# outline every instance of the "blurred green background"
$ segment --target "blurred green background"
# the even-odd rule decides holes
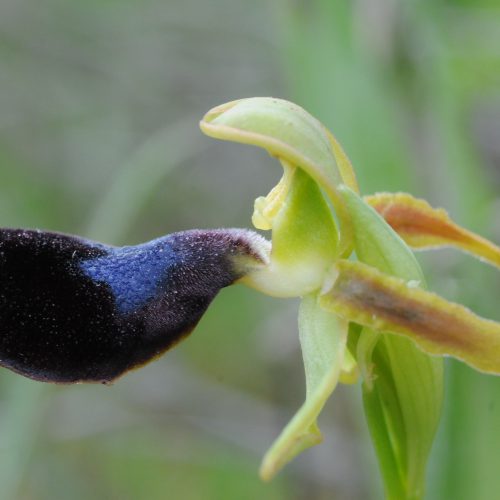
[[[456,220],[500,243],[500,0],[298,0],[292,1],[196,0],[0,0],[0,226],[34,227],[80,234],[114,244],[132,244],[170,232],[195,227],[249,227],[253,198],[267,193],[281,175],[278,163],[259,150],[209,140],[199,132],[197,122],[210,107],[241,96],[271,95],[296,101],[322,120],[337,136],[354,162],[363,192],[407,190],[449,210]],[[191,338],[160,360],[119,380],[114,386],[49,386],[0,371],[0,500],[177,499],[223,500],[248,499],[382,499],[382,487],[361,411],[359,387],[339,387],[320,418],[326,441],[294,462],[270,484],[262,484],[256,475],[261,455],[304,398],[304,383],[296,327],[297,302],[270,299],[238,286],[221,293]],[[500,490],[500,379],[483,376],[449,361],[445,411],[429,469],[428,499],[483,500],[497,498]],[[428,274],[431,288],[498,321],[499,276],[480,263],[451,251],[418,255]]]

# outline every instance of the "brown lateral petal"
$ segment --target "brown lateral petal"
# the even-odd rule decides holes
[[[442,246],[453,246],[480,258],[495,266],[500,268],[500,247],[480,236],[459,226],[453,222],[445,210],[432,208],[425,200],[417,199],[406,193],[378,193],[374,195],[365,197],[365,201],[379,212],[389,224],[404,240],[410,246],[417,249],[423,249]]]
[[[449,302],[437,295],[418,288],[418,284],[391,277],[371,267],[359,262],[340,260],[336,265],[338,275],[332,287],[321,298],[322,306],[350,320],[381,332],[393,333],[410,337],[425,351],[432,354],[453,356],[484,372],[500,374],[500,323],[481,318],[463,306]]]

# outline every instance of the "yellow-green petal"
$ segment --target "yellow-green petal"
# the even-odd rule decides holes
[[[320,307],[316,295],[308,295],[302,300],[299,312],[299,325],[300,339],[306,375],[306,401],[285,428],[264,457],[260,471],[261,477],[265,480],[269,480],[285,465],[297,455],[306,449],[320,443],[322,439],[316,420],[326,401],[333,391],[338,382],[346,349],[348,322],[329,312]]]

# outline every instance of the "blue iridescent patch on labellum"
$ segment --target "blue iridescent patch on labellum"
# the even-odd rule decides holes
[[[186,258],[185,250],[176,251],[172,236],[167,236],[141,245],[118,248],[111,248],[106,255],[83,261],[80,266],[87,276],[96,282],[101,282],[111,287],[118,310],[122,313],[129,313],[139,308],[161,292],[161,284],[168,281],[169,277],[178,265],[182,265]]]
[[[86,381],[93,382],[108,382],[162,354],[190,332],[220,289],[235,282],[249,271],[267,262],[270,244],[254,232],[239,229],[221,230],[197,230],[175,233],[141,245],[118,248],[72,236],[48,232],[18,229],[0,229],[0,365],[36,380],[65,383]]]

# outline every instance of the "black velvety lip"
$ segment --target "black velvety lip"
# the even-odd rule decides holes
[[[162,354],[191,332],[219,290],[241,278],[247,270],[266,263],[269,244],[256,233],[241,229],[195,230],[171,234],[140,245],[123,247],[114,247],[75,236],[59,233],[25,229],[0,229],[0,365],[33,379],[61,383],[86,382],[109,382],[131,369],[142,365]]]

